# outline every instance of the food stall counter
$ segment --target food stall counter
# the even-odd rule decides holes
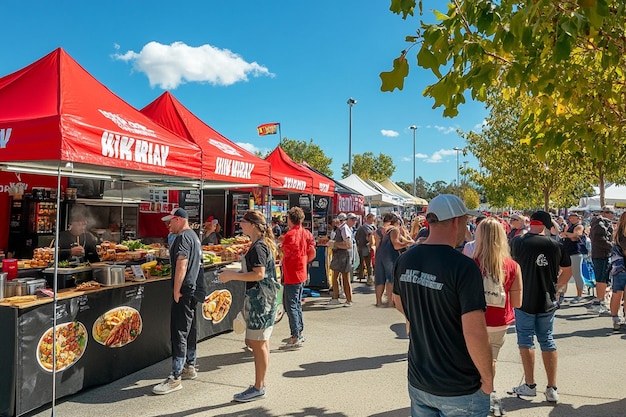
[[[56,309],[51,297],[32,298],[21,304],[10,299],[0,302],[0,348],[9,364],[0,368],[0,416],[20,416],[52,401],[52,317],[56,315],[57,348],[61,354],[56,355],[57,362],[56,397],[61,398],[92,386],[106,384],[158,362],[171,356],[169,320],[169,307],[172,301],[171,278],[166,276],[108,286],[86,291],[70,288],[57,291]],[[245,284],[239,281],[223,283],[217,278],[216,272],[231,262],[221,262],[205,267],[204,274],[207,296],[197,307],[198,339],[202,340],[232,330],[233,319],[243,307]],[[59,346],[59,339],[66,342]]]

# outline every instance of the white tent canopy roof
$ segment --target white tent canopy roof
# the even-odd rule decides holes
[[[420,197],[414,196],[407,192],[392,181],[388,178],[383,181],[380,184],[389,190],[403,197],[412,201],[416,205],[427,205],[428,201]]]
[[[394,206],[403,205],[399,197],[388,193],[382,192],[373,187],[365,181],[355,174],[353,174],[337,182],[342,185],[351,188],[365,196],[367,204],[371,206],[383,207],[384,206]]]

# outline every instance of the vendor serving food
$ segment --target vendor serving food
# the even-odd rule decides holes
[[[58,245],[59,247],[59,261],[70,260],[68,261],[77,260],[82,263],[86,261],[93,262],[98,262],[99,258],[96,249],[97,240],[94,235],[87,231],[87,223],[86,219],[82,213],[71,213],[68,230],[60,232]]]

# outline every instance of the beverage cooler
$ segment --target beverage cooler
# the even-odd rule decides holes
[[[13,253],[14,258],[25,259],[32,258],[34,249],[40,247],[48,246],[52,241],[56,226],[56,217],[57,207],[56,200],[50,199],[36,199],[25,195],[23,199],[11,199],[8,250]]]

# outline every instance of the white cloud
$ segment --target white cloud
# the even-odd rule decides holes
[[[264,151],[260,149],[255,146],[254,144],[250,143],[240,142],[236,142],[237,145],[243,148],[249,152],[254,153],[258,151],[261,152],[263,152]]]
[[[434,152],[432,156],[428,159],[427,158],[426,162],[431,163],[440,163],[444,161],[444,157],[447,156],[454,155],[456,156],[457,151],[453,149],[448,150],[444,149],[441,149],[441,150]]]
[[[115,43],[114,44],[114,49],[119,50],[121,47],[119,44]]]
[[[123,54],[114,54],[113,58],[119,60],[132,63],[134,70],[147,74],[151,87],[158,86],[163,89],[174,89],[185,82],[198,82],[221,86],[227,86],[242,81],[248,81],[248,76],[275,76],[267,68],[255,62],[250,63],[245,61],[241,56],[227,49],[221,49],[208,44],[197,47],[189,46],[181,42],[175,42],[170,45],[164,45],[153,41],[145,45],[139,53],[130,50]]]
[[[454,127],[447,127],[435,125],[434,128],[439,131],[446,135],[452,133],[456,132],[456,128]]]
[[[416,159],[424,159],[428,158],[428,155],[420,153],[416,153],[415,156]],[[400,159],[404,162],[411,162],[414,160],[409,156],[405,156]]]
[[[483,123],[477,124],[475,125],[472,130],[476,132],[479,132],[483,130],[483,128],[487,127],[488,125],[488,123],[486,119],[481,122]]]
[[[399,135],[400,134],[396,131],[392,130],[388,130],[382,129],[381,132],[382,135],[388,137],[398,137]]]

